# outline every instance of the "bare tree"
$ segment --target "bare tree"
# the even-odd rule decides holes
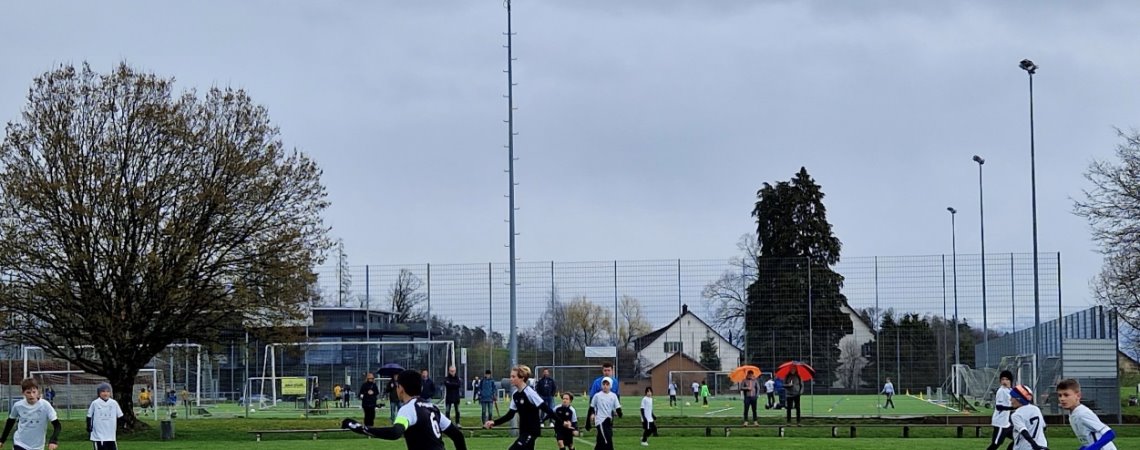
[[[702,292],[702,296],[706,301],[706,307],[711,316],[710,323],[715,329],[737,346],[743,345],[745,338],[744,320],[747,307],[747,287],[755,280],[759,245],[754,234],[743,234],[736,245],[741,254],[729,260],[734,268],[724,272],[718,279],[706,285]]]
[[[1092,188],[1084,190],[1084,199],[1075,203],[1075,212],[1088,220],[1093,232],[1093,238],[1099,245],[1104,258],[1104,265],[1093,286],[1094,294],[1101,303],[1116,309],[1121,317],[1134,328],[1140,326],[1140,135],[1134,130],[1128,133],[1117,130],[1124,142],[1116,147],[1117,162],[1093,161],[1084,177],[1092,184]]]
[[[337,265],[338,292],[336,299],[337,306],[343,306],[350,301],[352,294],[351,290],[352,284],[352,276],[347,255],[345,251],[343,239],[338,239],[335,250],[336,251]]]
[[[49,356],[68,360],[73,367],[108,378],[125,415],[120,424],[129,429],[147,427],[134,416],[132,386],[138,372],[171,343],[189,339],[208,344],[223,330],[253,324],[275,330],[303,318],[315,294],[315,268],[329,247],[328,230],[320,216],[328,204],[319,167],[302,153],[286,149],[266,111],[241,90],[214,87],[201,96],[193,91],[175,93],[173,80],[135,70],[123,63],[107,74],[98,74],[88,66],[63,66],[34,79],[20,120],[8,124],[0,150],[0,274],[0,309],[6,312],[6,338],[42,347]],[[89,344],[91,351],[75,350]]]
[[[425,321],[427,315],[421,306],[426,301],[426,294],[418,291],[423,287],[423,283],[418,276],[406,269],[400,269],[396,282],[391,285],[389,297],[393,310],[396,314],[395,321],[401,323]]]
[[[588,346],[596,345],[608,337],[613,327],[613,314],[607,309],[591,301],[585,297],[576,297],[564,306],[563,312],[567,342],[572,349],[583,349]]]
[[[867,366],[868,360],[862,354],[862,345],[854,339],[849,337],[840,341],[840,356],[836,375],[842,387],[854,389],[860,387],[862,382],[861,377],[863,369]]]
[[[618,346],[623,348],[630,349],[634,340],[653,331],[638,299],[624,294],[620,299],[618,307],[618,311],[620,316],[618,322]]]
[[[533,333],[537,336],[543,347],[552,350],[560,349],[566,347],[565,338],[570,332],[567,328],[567,324],[565,318],[565,308],[556,289],[549,293],[546,309],[536,322],[533,328]]]

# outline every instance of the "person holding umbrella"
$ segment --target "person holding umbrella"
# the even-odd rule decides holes
[[[742,365],[733,370],[729,375],[730,380],[739,384],[743,395],[744,407],[744,422],[743,426],[748,426],[748,415],[749,407],[751,407],[753,420],[754,425],[758,426],[757,411],[756,411],[760,389],[760,385],[756,376],[761,372],[758,367],[751,365]]]
[[[795,408],[796,416],[796,423],[799,427],[801,420],[801,407],[800,400],[803,390],[803,383],[812,379],[814,375],[814,370],[810,365],[796,361],[789,361],[778,368],[775,373],[775,376],[783,378],[786,397],[786,404],[785,406],[787,423],[791,423],[791,419],[792,409]]]

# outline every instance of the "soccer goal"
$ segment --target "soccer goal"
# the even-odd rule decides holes
[[[725,371],[669,371],[668,378],[671,383],[676,383],[678,391],[678,395],[687,394],[691,397],[693,394],[692,387],[693,383],[697,383],[698,389],[702,382],[707,383],[710,393],[712,397],[735,394],[739,388],[738,384],[729,379],[729,372]]]
[[[157,406],[175,406],[171,403],[190,403],[198,407],[204,394],[203,387],[207,385],[203,377],[203,362],[207,359],[200,344],[170,344],[154,357],[146,367],[140,370],[140,374],[152,373],[153,382],[140,383],[136,380],[136,397],[139,388],[146,386],[151,392],[151,400]],[[70,375],[82,380],[84,372],[73,367],[69,361],[51,356],[40,346],[22,346],[22,353],[24,378],[30,377],[34,373],[61,375]],[[97,359],[92,345],[81,345],[69,348],[88,359]],[[56,387],[54,379],[49,377],[45,381]],[[92,374],[85,374],[91,377],[98,377]]]
[[[1032,354],[1019,355],[1002,357],[997,368],[971,368],[967,365],[957,364],[952,366],[951,376],[946,387],[949,391],[949,406],[964,411],[975,410],[979,407],[991,408],[997,388],[1000,386],[1000,373],[1005,370],[1009,370],[1013,376],[1013,384],[1022,384],[1033,387],[1037,380],[1035,364],[1036,356]]]
[[[296,401],[298,396],[283,393],[285,384],[295,383],[295,379],[310,380],[300,397],[312,397],[322,403],[330,402],[335,404],[332,394],[334,385],[348,386],[355,395],[364,378],[366,373],[376,373],[385,364],[396,364],[405,369],[416,370],[427,369],[431,378],[436,381],[436,397],[443,395],[443,379],[447,373],[448,367],[455,366],[455,341],[445,340],[403,341],[359,341],[315,340],[301,343],[276,343],[266,345],[261,376],[253,378],[261,385],[251,390],[250,398],[259,395],[271,405],[277,405],[279,401]],[[381,384],[384,377],[376,376],[377,383]]]
[[[99,384],[109,382],[106,378],[88,373],[83,370],[35,370],[29,371],[26,377],[34,379],[41,388],[41,397],[46,398],[51,397],[50,402],[55,409],[63,412],[65,418],[70,419],[73,409],[78,415],[82,413],[97,396],[97,388]],[[158,371],[154,369],[140,369],[132,386],[131,392],[137,392],[143,388],[156,392],[160,382]],[[158,419],[158,408],[153,408],[154,417]]]

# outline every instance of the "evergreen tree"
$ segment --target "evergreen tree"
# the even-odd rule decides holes
[[[759,249],[756,265],[758,273],[757,280],[748,287],[746,321],[747,362],[776,365],[788,360],[798,360],[824,367],[836,367],[840,354],[839,339],[853,331],[852,319],[839,308],[847,303],[841,292],[843,277],[831,269],[839,261],[841,245],[826,217],[822,189],[802,167],[791,180],[773,184],[765,183],[757,193],[758,199],[751,214],[756,218]],[[835,374],[830,371],[817,370],[817,377],[821,383],[830,384]]]
[[[705,338],[700,344],[700,358],[699,362],[706,367],[711,370],[717,371],[721,370],[721,361],[719,357],[719,351],[717,343],[713,335],[709,334]]]

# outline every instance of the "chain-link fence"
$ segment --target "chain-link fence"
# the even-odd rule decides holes
[[[598,363],[582,354],[586,346],[617,346],[618,373],[626,380],[645,375],[667,355],[680,350],[712,371],[729,370],[739,364],[755,364],[770,372],[786,361],[803,361],[817,370],[808,392],[821,395],[880,394],[888,378],[897,393],[917,395],[948,408],[976,409],[971,401],[953,397],[963,390],[953,382],[955,366],[997,370],[1003,359],[1020,356],[990,342],[1018,330],[1032,329],[1039,313],[1041,323],[1049,324],[1061,316],[1060,254],[1040,253],[1038,290],[1035,297],[1032,254],[1013,254],[978,254],[847,258],[833,265],[808,258],[763,258],[757,261],[727,260],[675,260],[518,263],[516,306],[520,362],[536,366],[568,367]],[[318,272],[324,304],[397,310],[413,307],[432,320],[431,331],[472,350],[472,373],[506,365],[510,305],[507,264],[424,264],[326,267]],[[691,311],[708,328],[674,325],[683,310]],[[1058,334],[1043,327],[1040,339],[1049,348],[1060,347]],[[413,286],[414,303],[402,303]]]
[[[808,258],[562,262],[518,262],[517,268],[516,313],[519,363],[551,369],[564,391],[583,392],[602,360],[614,361],[625,393],[651,386],[662,396],[668,374],[708,372],[709,380],[742,364],[759,365],[766,381],[784,363],[795,360],[815,367],[814,378],[805,388],[804,414],[835,415],[854,407],[841,403],[852,396],[869,396],[865,406],[850,411],[851,416],[889,414],[882,394],[888,381],[897,399],[914,399],[918,415],[960,414],[991,407],[993,374],[1032,360],[1032,379],[1063,372],[1061,365],[1061,278],[1059,253],[1042,253],[1039,258],[1039,277],[1035,296],[1032,255],[1014,253],[847,258],[835,264]],[[489,369],[496,379],[505,376],[509,357],[510,298],[508,265],[497,263],[352,266],[342,264],[318,268],[320,300],[327,309],[369,311],[367,321],[324,326],[316,319],[309,336],[322,342],[435,340],[453,341],[455,353],[434,359],[456,362],[466,385]],[[236,401],[251,378],[265,376],[267,342],[245,342],[238,332],[232,342],[213,347],[211,358],[202,365],[213,373],[205,378],[211,397]],[[334,361],[327,361],[325,379],[358,379],[360,370],[385,362],[372,352],[347,372]],[[617,358],[586,358],[586,347],[613,347]],[[429,364],[432,378],[440,379],[447,369],[440,364]],[[734,386],[718,385],[717,395],[739,395]],[[1008,344],[1027,335],[1029,344]],[[1039,316],[1042,326],[1033,332]]]

